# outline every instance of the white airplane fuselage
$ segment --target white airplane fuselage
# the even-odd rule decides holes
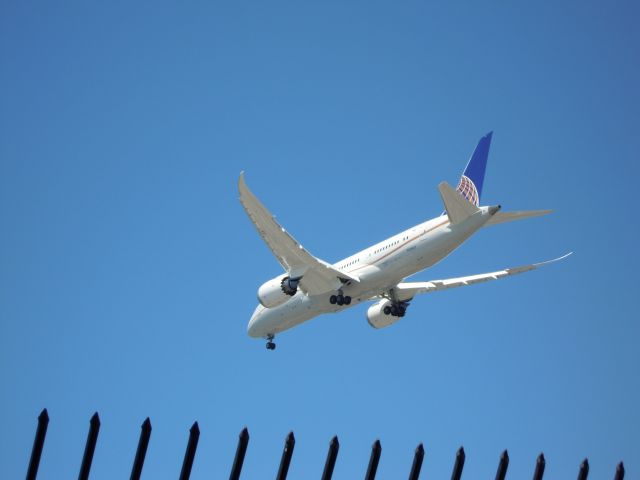
[[[327,295],[310,296],[299,290],[286,302],[274,308],[266,308],[259,304],[250,320],[247,328],[249,336],[258,338],[274,335],[296,326],[321,314],[342,311],[378,296],[387,294],[391,289],[405,278],[432,266],[443,259],[485,225],[500,208],[498,205],[493,207],[480,207],[479,211],[460,223],[453,225],[446,214],[417,225],[340,261],[334,264],[333,267],[358,278],[359,282],[351,282],[342,286],[342,292],[353,299],[350,305],[339,305],[329,303]]]

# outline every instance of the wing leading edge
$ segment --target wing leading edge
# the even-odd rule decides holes
[[[486,273],[468,276],[425,282],[403,282],[398,284],[393,290],[398,301],[407,301],[419,294],[465,286],[498,279],[533,270],[545,265],[561,260],[571,255],[573,251],[558,258],[542,262]]]
[[[241,172],[238,182],[240,201],[259,234],[282,266],[292,278],[302,277],[299,285],[304,292],[310,295],[317,295],[337,290],[344,283],[350,281],[358,282],[357,278],[334,268],[328,263],[312,255],[291,235],[276,221],[274,217],[249,189],[244,179],[244,172]]]

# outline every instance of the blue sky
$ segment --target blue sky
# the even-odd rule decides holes
[[[42,479],[77,476],[90,416],[97,410],[103,421],[91,478],[110,479],[129,475],[142,420],[150,415],[153,427],[143,478],[177,478],[191,424],[198,419],[202,433],[191,478],[215,478],[227,476],[241,427],[248,426],[251,436],[243,478],[275,476],[285,435],[294,429],[297,441],[289,478],[320,476],[330,438],[338,433],[341,443],[334,479],[363,477],[372,442],[379,437],[383,448],[378,479],[407,476],[416,444],[425,442],[424,478],[447,477],[460,444],[467,450],[465,478],[494,476],[501,450],[510,449],[509,478],[531,477],[537,454],[546,452],[546,478],[574,477],[583,458],[590,457],[592,478],[612,478],[616,463],[623,458],[630,478],[640,469],[640,361],[637,304],[637,192],[640,110],[640,35],[636,2],[183,2],[33,3],[4,1],[0,6],[0,441],[0,477],[17,479],[25,474],[39,412],[46,406],[52,416],[40,470]],[[237,199],[236,180],[243,169],[250,187],[313,254],[332,262],[443,211],[436,186],[442,179],[455,183],[479,137],[495,131],[483,190],[484,204],[502,203],[504,210],[554,208],[552,216],[485,229],[439,265],[414,277],[423,280],[475,273],[552,258],[571,250],[577,253],[560,264],[508,280],[417,298],[400,323],[379,332],[369,328],[362,305],[339,315],[321,317],[280,336],[275,353],[245,334],[258,286],[281,269],[252,228]]]

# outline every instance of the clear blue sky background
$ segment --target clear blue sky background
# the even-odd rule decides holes
[[[178,2],[41,3],[4,1],[0,13],[0,477],[21,478],[25,474],[39,412],[46,406],[52,418],[41,465],[41,478],[71,478],[77,475],[91,414],[98,410],[103,421],[91,475],[97,480],[128,477],[142,420],[149,415],[154,426],[143,477],[177,479],[191,423],[198,419],[202,430],[192,478],[223,478],[228,474],[240,429],[247,424],[251,434],[244,479],[275,477],[285,434],[292,429],[298,438],[289,478],[319,478],[331,435],[338,434],[342,444],[334,478],[362,478],[374,439],[381,438],[383,449],[378,478],[395,479],[407,476],[415,446],[422,441],[427,449],[422,478],[448,478],[458,446],[467,449],[466,478],[492,478],[502,449],[510,452],[509,478],[530,478],[539,452],[547,454],[547,479],[573,478],[583,457],[590,457],[592,478],[611,478],[617,461],[624,459],[630,479],[640,472],[640,406],[638,290],[638,153],[640,149],[640,35],[638,2]],[[258,286],[281,271],[239,206],[236,187],[239,171],[246,170],[248,183],[285,226],[314,254],[331,262],[442,212],[437,182],[456,182],[479,136],[495,131],[484,188],[484,204],[501,203],[505,209],[554,208],[554,215],[484,230],[437,267],[414,277],[421,280],[470,274],[547,259],[574,249],[576,255],[561,263],[517,278],[416,298],[403,322],[376,332],[365,321],[365,306],[315,320],[280,336],[275,353],[245,334]]]

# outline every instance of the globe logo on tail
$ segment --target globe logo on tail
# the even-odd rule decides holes
[[[464,175],[462,175],[459,183],[456,190],[464,196],[469,202],[478,207],[479,205],[479,195],[475,185],[471,179]]]

